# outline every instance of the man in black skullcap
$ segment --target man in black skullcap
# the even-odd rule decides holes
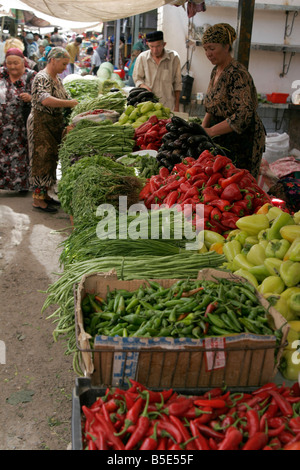
[[[135,86],[144,88],[153,92],[164,106],[169,108],[173,111],[179,111],[179,100],[182,87],[182,83],[180,59],[178,53],[174,51],[165,48],[164,36],[162,31],[154,31],[146,35],[146,39],[149,50],[141,53],[137,58],[133,74],[133,78]]]

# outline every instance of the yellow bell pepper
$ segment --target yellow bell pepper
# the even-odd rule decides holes
[[[292,261],[296,261],[299,262],[300,260],[300,237],[298,237],[294,239],[294,240],[290,245],[290,246],[283,259],[285,261],[289,259]]]
[[[254,265],[261,265],[263,264],[266,257],[264,248],[261,244],[257,243],[251,247],[246,256],[247,260]]]
[[[224,243],[216,242],[214,243],[210,246],[209,251],[214,251],[218,253],[219,254],[223,254],[223,249]]]
[[[286,261],[282,261],[279,272],[281,277],[283,281],[287,287],[292,287],[297,285],[300,281],[300,262],[295,262],[288,260]]]
[[[279,369],[284,378],[291,381],[297,381],[300,373],[300,359],[299,344],[299,340],[297,340],[292,343],[293,348],[289,350],[284,350],[282,355],[280,361]]]
[[[282,260],[281,260],[277,258],[267,258],[264,260],[264,264],[270,275],[279,275],[280,271],[281,263],[282,265]]]
[[[284,290],[281,295],[287,300],[291,297],[291,295],[295,294],[296,293],[300,293],[300,287],[299,287],[293,286],[295,287],[290,287]]]
[[[287,300],[283,298],[280,294],[267,293],[263,295],[273,307],[288,321],[291,321],[295,319],[295,315],[291,312],[288,306]]]
[[[262,230],[269,228],[270,225],[267,216],[264,214],[252,214],[252,215],[241,217],[241,218],[237,220],[236,225],[239,229],[246,231],[249,235],[256,235]]]
[[[289,324],[290,328],[299,333],[300,333],[300,320],[296,321],[290,321]]]
[[[289,241],[289,242],[293,242],[296,238],[300,237],[300,225],[293,225],[289,224],[284,226],[280,229],[280,233],[281,237]]]
[[[290,242],[284,239],[274,239],[269,241],[267,246],[266,247],[265,251],[265,255],[268,259],[268,257],[274,257],[283,260],[284,257],[290,247]]]
[[[234,271],[233,275],[234,274],[238,276],[242,277],[246,279],[256,288],[258,288],[258,282],[254,275],[251,274],[248,270],[244,269],[240,269],[235,271]]]
[[[293,217],[295,224],[300,224],[300,210],[298,211],[295,213],[294,213]]]
[[[223,253],[225,256],[228,262],[232,262],[236,255],[240,253],[242,248],[241,243],[235,239],[225,243],[223,247]]]
[[[260,285],[258,287],[258,291],[263,295],[267,293],[271,292],[274,294],[280,294],[284,291],[285,287],[284,283],[280,277],[275,275],[271,275],[264,279]]]
[[[217,242],[224,243],[225,241],[225,237],[224,237],[220,234],[219,233],[208,230],[202,230],[204,231],[200,231],[197,237],[200,241],[204,242],[207,248],[209,249],[212,244]]]
[[[246,257],[243,253],[238,253],[234,258],[232,262],[232,266],[233,270],[243,269],[250,270],[248,269],[254,266],[254,265],[248,261]]]
[[[267,214],[269,211],[273,206],[269,203],[266,203],[258,209],[256,213],[259,214]]]

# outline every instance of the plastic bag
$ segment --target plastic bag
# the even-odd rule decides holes
[[[263,157],[268,163],[272,163],[278,159],[285,157],[288,155],[290,143],[288,134],[286,133],[281,134],[277,133],[271,133],[266,135],[265,150]]]

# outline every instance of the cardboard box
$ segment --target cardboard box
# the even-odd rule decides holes
[[[86,293],[97,293],[105,299],[108,285],[110,290],[119,289],[135,290],[141,285],[147,283],[147,280],[120,281],[114,272],[109,273],[97,273],[84,276],[78,286],[76,294],[76,327],[78,347],[82,354],[86,376],[91,377],[93,385],[114,386],[123,386],[126,382],[126,378],[132,378],[151,388],[168,388],[181,389],[208,388],[225,385],[229,387],[255,387],[271,381],[276,374],[281,351],[277,347],[275,335],[264,336],[244,333],[231,336],[199,339],[183,338],[145,338],[96,336],[93,350],[89,346],[90,336],[84,331],[81,301]],[[243,280],[233,274],[213,269],[204,269],[198,273],[198,279],[215,280],[215,276]],[[288,331],[285,319],[271,306],[269,311],[277,328],[283,328],[282,347],[285,343]],[[164,287],[168,287],[177,281],[176,279],[157,279]],[[268,302],[257,292],[258,299],[265,307],[269,306]],[[275,350],[277,353],[275,361]]]

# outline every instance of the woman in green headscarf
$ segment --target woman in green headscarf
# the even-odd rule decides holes
[[[257,178],[265,143],[265,132],[263,124],[257,113],[258,102],[256,89],[252,77],[246,68],[232,57],[231,52],[233,43],[236,38],[236,33],[233,27],[225,22],[209,27],[203,34],[202,42],[207,57],[214,66],[211,75],[204,103],[206,113],[202,125],[214,142],[224,148],[227,156],[231,158],[237,167],[247,169]]]
[[[30,171],[31,183],[33,191],[33,208],[40,211],[53,213],[57,211],[56,207],[60,203],[49,196],[48,191],[56,183],[56,172],[58,157],[58,148],[61,142],[63,132],[65,125],[63,112],[65,108],[72,108],[78,104],[77,100],[72,99],[65,89],[59,76],[66,68],[69,63],[70,57],[68,53],[64,48],[58,47],[54,47],[49,52],[47,56],[47,64],[45,68],[36,74],[32,87],[32,106],[30,115],[27,122],[30,164]]]
[[[145,47],[142,41],[138,41],[132,46],[131,60],[127,75],[128,75],[128,79],[125,81],[126,85],[134,87],[135,85],[132,77],[135,64],[137,58],[139,54],[145,50]]]

